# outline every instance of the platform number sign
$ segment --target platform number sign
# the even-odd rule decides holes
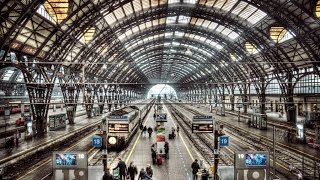
[[[95,147],[99,148],[102,147],[102,138],[99,136],[93,136],[92,142],[92,146]]]
[[[220,139],[220,147],[224,147],[229,146],[229,136],[221,136]]]

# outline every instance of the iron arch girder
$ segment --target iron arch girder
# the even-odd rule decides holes
[[[232,20],[234,21],[230,24],[233,26],[232,24],[239,24],[237,20],[237,23],[233,23],[236,21]],[[243,28],[244,30],[242,31],[249,31],[249,29],[247,28]],[[202,16],[202,19],[209,19],[207,18]],[[234,30],[237,28],[235,27],[231,28]],[[255,35],[257,34],[254,34],[255,40],[257,36]],[[128,24],[123,22],[122,22],[122,24]],[[211,18],[211,21],[215,21],[215,19],[212,20]],[[217,23],[222,24],[220,22]],[[227,27],[224,23],[223,26],[224,24],[227,28],[228,26]],[[201,16],[200,14],[199,16]],[[215,15],[214,17],[216,17]],[[223,16],[222,18],[224,18]],[[237,32],[236,30],[235,32]],[[257,44],[256,42],[255,44]],[[159,19],[159,16],[158,17]]]

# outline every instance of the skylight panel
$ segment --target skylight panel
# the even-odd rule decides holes
[[[184,34],[184,32],[176,31],[174,34],[175,36],[182,37]]]
[[[167,19],[166,23],[169,24],[176,23],[177,16],[173,16],[171,17],[167,17]]]
[[[225,28],[224,26],[220,25],[216,28],[217,33],[218,32],[222,32]]]
[[[204,21],[204,19],[198,19],[196,23],[196,25],[201,26],[202,26],[202,24]]]
[[[221,8],[224,4],[226,1],[227,0],[220,0],[216,1],[216,3],[214,5],[215,8],[220,9],[221,9]]]
[[[223,46],[222,46],[218,44],[215,46],[215,47],[220,50],[223,49]]]
[[[249,5],[245,2],[243,1],[239,1],[241,2],[236,6],[232,12],[233,14],[238,15],[239,15],[239,14],[245,7],[245,6]]]
[[[122,35],[118,36],[118,39],[122,42],[126,37],[126,35],[124,34],[120,34]]]
[[[124,5],[123,8],[126,16],[128,16],[133,13],[133,9],[132,8],[131,3],[128,3]]]
[[[143,9],[149,9],[150,7],[149,1],[147,0],[143,0],[142,3]]]
[[[157,20],[153,20],[152,23],[153,26],[157,26],[159,23],[159,19],[155,19]]]
[[[250,42],[246,42],[245,45],[245,47],[248,53],[251,54],[256,54],[258,51],[256,47],[252,44]]]
[[[230,38],[234,40],[235,39],[239,37],[239,33],[238,35],[237,33],[233,31],[227,36]]]
[[[168,37],[173,36],[173,32],[166,32],[165,35],[165,37]]]
[[[255,24],[261,20],[268,15],[264,12],[260,10],[257,10],[256,12],[251,15],[253,16],[251,16],[246,20],[253,24]]]
[[[141,5],[140,0],[135,0],[131,3],[133,3],[133,5],[135,12],[141,11],[142,10],[142,6]]]
[[[21,73],[18,77],[16,81],[18,82],[22,82],[23,80],[23,74]]]
[[[183,0],[184,3],[195,4],[196,4],[198,0]]]
[[[140,24],[139,27],[142,32],[145,28],[146,30],[146,26],[144,22],[143,24]]]
[[[180,3],[180,0],[169,0],[168,3],[169,4]]]
[[[239,15],[241,17],[245,19],[246,19],[254,13],[257,9],[257,8],[251,5],[247,6]]]
[[[212,23],[208,26],[208,29],[214,30],[217,26],[218,24],[214,22],[210,22]]]
[[[224,35],[228,36],[228,35],[233,31],[227,28],[225,28],[221,33]]]
[[[14,71],[12,70],[7,70],[3,78],[4,81],[8,81],[11,77]]]
[[[190,20],[190,17],[182,15],[180,15],[178,19],[178,23],[188,24]]]
[[[204,42],[207,38],[203,37],[200,37],[199,40]]]
[[[139,30],[138,26],[136,26],[132,28],[132,32],[135,33],[139,31]]]
[[[223,7],[221,9],[225,11],[230,11],[234,5],[239,1],[237,0],[227,0],[227,1]]]
[[[113,13],[112,12],[110,13],[109,14],[105,16],[105,19],[109,25],[111,25],[117,21],[117,20]]]
[[[201,26],[205,28],[208,28],[209,24],[210,26],[210,21],[205,20],[205,22],[204,20]]]
[[[117,9],[113,11],[113,12],[118,20],[123,19],[121,18],[125,17],[124,13],[122,9],[122,7],[121,7]]]
[[[148,28],[152,27],[152,22],[150,21],[148,22],[146,22],[146,28]]]
[[[178,42],[174,42],[176,41],[172,42],[172,45],[175,46],[179,46],[181,44]]]
[[[129,36],[133,34],[131,29],[130,29],[124,33],[126,34],[124,35]]]

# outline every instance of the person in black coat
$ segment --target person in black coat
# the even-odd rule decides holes
[[[125,180],[126,176],[126,170],[127,168],[125,162],[120,159],[122,158],[119,158],[119,160],[118,164],[113,170],[117,169],[118,167],[119,169],[119,173],[120,179],[118,180]]]
[[[193,180],[197,180],[197,173],[200,168],[200,164],[199,166],[198,161],[196,158],[195,160],[192,164],[191,166],[193,175]]]
[[[133,162],[131,162],[128,168],[128,174],[130,175],[130,179],[133,180],[135,179],[135,175],[139,172],[138,171],[135,165],[133,165]]]
[[[153,130],[150,126],[147,131],[148,131],[149,137],[150,139],[153,131]]]
[[[112,174],[110,174],[110,171],[108,167],[106,170],[106,171],[103,176],[103,180],[114,180],[114,178]]]

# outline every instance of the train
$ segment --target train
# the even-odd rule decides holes
[[[136,105],[130,106],[125,107],[111,112],[108,116],[102,118],[102,123],[106,123],[105,126],[106,126],[107,130],[106,141],[107,149],[114,151],[120,151],[126,148],[126,147],[131,140],[134,135],[138,130],[143,121],[152,107],[154,103],[154,99],[151,100],[143,101]],[[103,135],[102,127],[97,134],[102,137]],[[100,125],[103,127],[104,125]]]
[[[4,115],[5,111],[5,109],[9,109],[11,114],[21,113],[21,106],[22,102],[20,101],[13,101],[15,102],[10,102],[4,105],[1,105],[0,108],[0,115]],[[61,99],[57,99],[55,100],[51,100],[50,104],[51,102],[52,103],[56,104],[56,108],[61,108],[61,105],[64,105],[62,100]],[[24,106],[24,112],[29,112],[30,110],[30,105],[29,103],[25,103]],[[53,109],[53,105],[51,104],[49,105],[49,109]]]

